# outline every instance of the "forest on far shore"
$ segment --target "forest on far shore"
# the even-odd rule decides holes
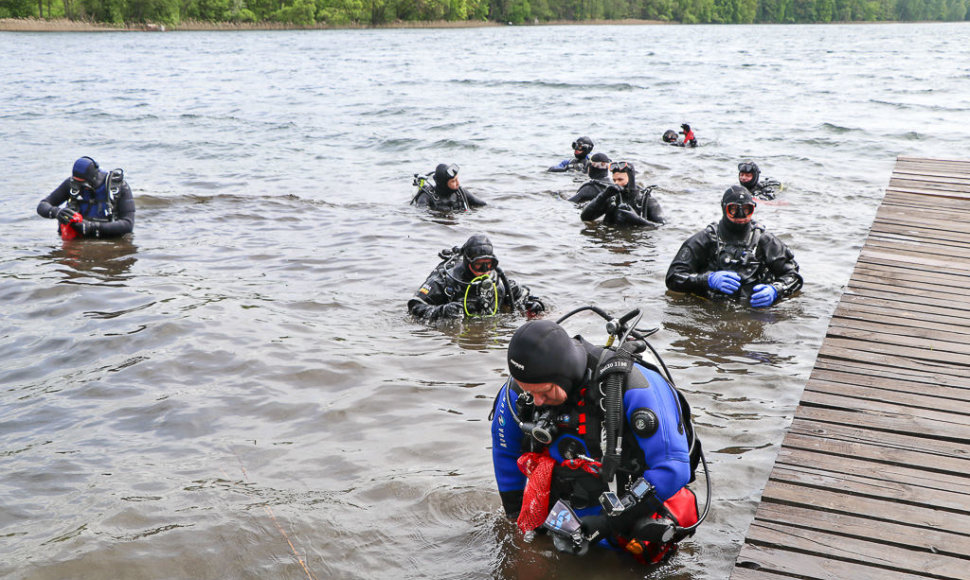
[[[808,23],[896,21],[964,21],[970,17],[970,0],[0,0],[0,18],[64,19],[117,25],[147,23],[175,26],[186,21],[221,23],[278,23],[296,26],[328,25],[333,26],[377,26],[403,22],[450,21],[458,22],[539,23],[553,21],[576,21],[637,19],[690,24],[699,23]]]

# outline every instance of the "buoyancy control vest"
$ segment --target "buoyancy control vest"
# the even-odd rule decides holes
[[[713,257],[713,263],[709,264],[711,271],[722,270],[730,270],[738,273],[741,278],[741,286],[746,286],[764,281],[767,271],[767,265],[757,260],[757,248],[765,228],[759,224],[752,224],[744,238],[725,241],[719,234],[717,221],[706,227],[707,233],[716,243],[716,250]]]
[[[464,305],[466,316],[488,316],[496,314],[504,303],[511,307],[515,306],[509,281],[499,266],[486,274],[467,280],[462,276],[465,270],[462,261],[461,248],[456,246],[439,252],[439,256],[442,260],[435,269],[435,276],[439,279],[448,302],[458,302]]]
[[[69,191],[69,197],[66,206],[82,215],[84,220],[108,222],[116,219],[118,199],[121,187],[124,182],[124,171],[120,169],[114,169],[107,174],[101,185],[94,189],[80,187],[80,185],[72,181]]]

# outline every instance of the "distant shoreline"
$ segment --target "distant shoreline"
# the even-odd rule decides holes
[[[129,31],[135,32],[168,31],[225,31],[248,30],[303,30],[392,29],[473,28],[507,26],[507,24],[488,21],[400,21],[375,26],[371,25],[353,24],[339,26],[323,24],[317,24],[310,26],[298,26],[276,22],[248,23],[186,21],[174,26],[167,26],[148,24],[117,25],[60,19],[49,20],[39,19],[7,19],[0,19],[0,31],[23,32],[106,32]],[[556,21],[523,24],[517,26],[615,25],[661,25],[678,24],[668,22],[647,20],[625,19],[619,20]]]

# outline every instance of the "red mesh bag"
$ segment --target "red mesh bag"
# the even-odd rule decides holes
[[[549,500],[553,468],[556,462],[546,453],[525,453],[519,457],[517,464],[520,470],[528,479],[524,490],[522,507],[517,522],[519,529],[524,533],[531,531],[542,525],[549,513]]]

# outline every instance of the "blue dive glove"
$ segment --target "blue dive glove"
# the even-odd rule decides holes
[[[772,285],[759,284],[752,287],[753,293],[750,300],[751,306],[757,308],[766,307],[773,304],[777,297],[777,291]]]
[[[710,288],[726,294],[733,294],[741,287],[740,276],[734,271],[722,271],[711,272],[708,278],[708,285]]]

